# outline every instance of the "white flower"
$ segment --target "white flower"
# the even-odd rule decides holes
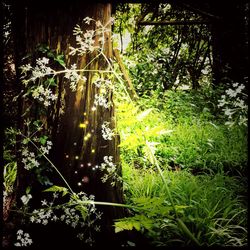
[[[17,232],[17,235],[22,235],[23,234],[23,230],[21,229],[20,228]]]
[[[48,220],[46,219],[45,218],[42,222],[43,225],[47,225],[48,224]]]
[[[44,102],[44,106],[48,107],[50,104],[50,102],[46,100]]]
[[[86,24],[90,24],[90,23],[93,19],[89,17],[85,17],[83,20]]]
[[[30,220],[32,223],[35,222],[35,218],[36,217],[32,216],[31,215]]]
[[[42,206],[47,206],[48,204],[46,200],[42,200],[41,202]]]
[[[28,233],[24,233],[23,230],[18,230],[17,233],[17,241],[20,241],[13,244],[16,246],[27,246],[32,244],[33,242]]]
[[[102,25],[102,23],[98,20],[97,22],[96,20],[96,25],[97,27],[101,27]]]
[[[42,65],[47,64],[49,63],[49,59],[44,57],[42,58],[38,58],[36,61],[38,65]]]
[[[26,72],[31,70],[32,68],[33,67],[29,64],[27,64],[20,67],[20,68],[22,71],[22,73],[26,73]]]
[[[53,196],[54,198],[58,198],[59,196],[59,194],[55,192],[54,191]]]
[[[28,156],[29,152],[27,148],[24,148],[22,152],[23,157],[24,156]]]
[[[57,221],[58,219],[59,218],[55,215],[54,215],[51,220],[53,221]]]
[[[28,195],[24,195],[21,197],[21,201],[22,201],[24,205],[27,205],[29,201],[32,197],[32,195],[30,194],[26,194]]]
[[[226,94],[227,93],[229,97],[236,97],[237,93],[237,92],[231,89],[227,89],[229,90],[226,90]]]
[[[94,103],[97,107],[97,105],[102,106],[106,108],[110,107],[110,103],[108,102],[107,98],[103,97],[105,96],[95,94],[95,98]]]
[[[236,93],[241,93],[244,88],[245,90],[245,87],[242,83],[241,86],[240,84],[236,90],[235,89]]]
[[[113,130],[108,127],[110,123],[108,122],[104,122],[101,127],[102,127],[102,136],[104,139],[105,140],[112,140],[115,134],[113,133],[115,132],[111,131]]]

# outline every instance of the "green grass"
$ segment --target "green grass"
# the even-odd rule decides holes
[[[248,158],[247,147],[247,128],[243,126],[236,126],[229,128],[218,120],[215,115],[211,113],[211,103],[204,103],[205,97],[201,97],[201,93],[186,93],[178,92],[167,95],[160,99],[156,96],[146,99],[141,99],[138,105],[126,102],[117,105],[118,109],[117,115],[118,121],[118,131],[121,137],[121,151],[127,162],[135,163],[141,167],[147,165],[145,161],[146,156],[144,148],[146,140],[150,142],[156,143],[156,154],[159,161],[164,168],[172,165],[176,165],[182,169],[188,169],[195,172],[230,172],[234,174],[238,172],[245,173]],[[175,119],[171,115],[174,111]],[[197,104],[193,104],[196,100]],[[173,98],[176,102],[170,99]]]
[[[174,172],[168,171],[164,171],[164,176],[166,179],[179,216],[202,245],[209,246],[242,246],[247,244],[247,206],[244,198],[237,194],[244,188],[242,180],[220,174],[214,176],[208,175],[203,175],[195,176],[187,171],[178,171]],[[151,240],[151,244],[155,246],[179,246],[192,245],[192,243],[181,230],[176,221],[173,215],[173,210],[169,202],[167,194],[159,174],[155,171],[151,170],[143,171],[134,168],[128,165],[123,165],[123,171],[126,199],[127,203],[143,208],[134,213],[136,221],[144,225],[143,216],[139,221],[138,214],[142,215],[152,222],[152,226],[147,230],[143,231],[145,236]]]
[[[207,101],[210,97],[203,93],[170,92],[160,98],[154,95],[150,98],[141,98],[139,104],[123,103],[119,105],[117,114],[118,124],[118,131],[121,136],[121,142],[120,147],[123,170],[124,192],[127,203],[136,207],[131,213],[131,217],[116,221],[116,231],[130,230],[134,229],[141,232],[150,242],[154,246],[189,246],[194,244],[192,240],[175,218],[175,210],[179,217],[185,224],[194,237],[204,246],[247,246],[247,179],[245,174],[248,159],[247,152],[247,128],[243,126],[234,126],[230,128],[224,125],[222,117],[215,114],[216,109],[213,103]],[[146,143],[152,143],[154,154],[162,170],[174,203],[174,209],[171,204],[168,193],[164,184],[146,149]]]
[[[247,140],[246,129],[242,127],[227,128],[225,125],[215,125],[211,123],[194,123],[192,124],[180,124],[180,123],[173,127],[173,132],[170,136],[162,138],[159,146],[157,155],[168,163],[172,161],[176,164],[181,165],[182,168],[204,170],[217,172],[222,171],[237,171],[235,170],[243,171],[246,166],[247,158]]]

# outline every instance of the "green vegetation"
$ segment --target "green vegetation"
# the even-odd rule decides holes
[[[246,173],[248,165],[247,97],[244,84],[234,83],[228,80],[228,84],[214,86],[211,75],[210,44],[209,32],[204,25],[202,28],[196,26],[183,28],[170,26],[140,26],[132,25],[142,17],[149,22],[158,21],[172,8],[168,5],[159,6],[157,17],[151,16],[156,13],[146,5],[139,7],[128,5],[129,12],[123,9],[117,14],[120,25],[116,25],[115,30],[121,34],[132,33],[131,40],[123,54],[123,59],[129,72],[135,88],[140,98],[133,102],[120,94],[116,98],[118,129],[121,139],[120,149],[122,162],[124,191],[126,204],[136,207],[130,210],[130,216],[116,221],[115,228],[117,233],[126,230],[140,232],[151,246],[191,246],[195,245],[210,246],[247,246],[247,178]],[[196,73],[191,69],[190,65],[197,69]],[[172,17],[178,14],[170,12]],[[195,61],[198,55],[200,61]]]
[[[119,45],[118,39],[129,33],[131,40],[115,60],[109,60],[104,51],[105,35],[110,32],[108,28],[113,22],[112,18],[105,24],[86,16],[84,20],[85,24],[94,23],[97,29],[84,31],[78,24],[74,29],[77,47],[70,47],[70,54],[58,54],[45,45],[38,45],[36,53],[43,57],[38,58],[32,57],[32,62],[21,66],[23,87],[21,96],[26,110],[22,115],[23,125],[14,124],[5,130],[4,147],[4,210],[7,221],[10,212],[18,216],[16,227],[17,241],[24,235],[24,241],[13,243],[17,246],[32,245],[32,239],[17,226],[27,223],[27,229],[31,223],[44,225],[58,221],[72,227],[77,237],[86,245],[92,246],[102,228],[98,221],[102,219],[101,206],[120,207],[126,212],[127,217],[115,220],[104,218],[114,222],[112,229],[119,236],[126,230],[141,236],[125,239],[127,246],[140,246],[141,240],[145,240],[149,246],[165,247],[192,246],[247,246],[247,222],[248,204],[247,200],[248,136],[247,124],[248,118],[247,96],[244,82],[240,83],[228,80],[227,84],[214,84],[212,74],[211,34],[207,25],[176,26],[172,25],[139,26],[140,20],[151,22],[161,21],[169,17],[173,20],[194,20],[200,16],[189,11],[172,8],[171,4],[160,4],[151,11],[152,4],[136,5],[125,4],[116,6],[116,22],[114,26],[114,47]],[[54,144],[52,132],[56,133],[60,124],[55,126],[52,117],[57,116],[59,122],[68,106],[74,104],[77,108],[76,113],[84,117],[78,120],[72,114],[74,127],[81,130],[74,140],[72,152],[63,151],[68,172],[72,172],[72,181],[68,182],[54,162],[51,151]],[[93,52],[98,53],[83,67],[78,68],[76,64],[68,65],[65,60],[69,55],[82,57],[85,52],[89,57]],[[89,184],[98,188],[98,182],[112,185],[104,190],[103,200],[95,200],[95,195],[87,192]],[[87,68],[92,63],[99,65],[102,60],[107,64],[107,69]],[[33,180],[18,186],[20,169],[22,178]],[[63,91],[59,81],[60,77],[68,84]],[[106,156],[100,157],[101,150],[111,147]],[[111,202],[116,195],[126,202]],[[90,100],[87,104],[81,96],[84,92]],[[101,140],[92,144],[88,144],[94,137]],[[90,116],[79,107],[84,105]],[[125,69],[119,63],[119,56],[125,65]],[[82,90],[87,86],[91,86],[86,93]],[[68,93],[75,93],[70,98],[66,97]],[[100,120],[96,118],[93,114],[100,114]],[[112,113],[112,120],[105,118]],[[87,147],[86,156],[81,152]],[[115,148],[119,140],[119,151]],[[99,43],[99,47],[94,45],[95,40]],[[67,98],[74,101],[66,102]],[[21,192],[15,187],[22,188]],[[57,185],[57,180],[62,183]],[[71,119],[70,115],[65,118]]]
[[[247,162],[247,129],[243,126],[235,126],[230,128],[220,122],[220,118],[215,119],[216,115],[209,111],[209,103],[202,106],[195,100],[204,98],[199,92],[184,93],[180,91],[175,92],[169,91],[167,95],[160,99],[156,97],[149,99],[141,97],[140,104],[130,103],[117,103],[118,129],[121,136],[121,142],[120,146],[122,155],[124,190],[127,204],[140,208],[132,211],[131,217],[115,222],[116,232],[133,229],[139,231],[148,238],[153,246],[183,246],[193,244],[189,237],[183,232],[174,215],[174,211],[163,182],[147,151],[147,143],[151,143],[154,153],[168,186],[178,215],[198,241],[203,245],[210,246],[242,246],[247,244],[247,220],[246,188],[247,181],[244,175]],[[190,105],[191,100],[196,105]]]

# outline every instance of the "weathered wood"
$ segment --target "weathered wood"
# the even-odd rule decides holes
[[[120,56],[119,50],[118,49],[114,49],[114,55],[116,59],[120,69],[122,73],[125,80],[125,83],[129,94],[132,100],[137,99],[138,97],[138,96],[133,86],[133,84],[125,67]]]
[[[112,106],[107,109],[98,106],[96,110],[93,110],[95,95],[99,93],[99,89],[93,83],[94,72],[89,72],[84,74],[87,78],[87,82],[79,82],[77,92],[72,92],[69,88],[69,83],[62,77],[58,78],[59,90],[61,95],[56,106],[56,115],[49,125],[54,126],[53,135],[53,140],[54,146],[50,155],[55,165],[64,176],[75,192],[83,191],[89,194],[94,194],[97,201],[102,201],[120,203],[124,203],[121,183],[117,182],[115,186],[111,186],[110,181],[102,183],[101,178],[104,174],[91,168],[102,164],[104,156],[112,156],[117,167],[117,173],[121,175],[121,169],[118,144],[119,144],[119,137],[117,134],[114,139],[110,141],[104,140],[101,131],[101,125],[105,122],[109,122],[111,128],[115,129],[114,106]],[[26,31],[25,46],[19,48],[24,56],[28,52],[33,52],[37,44],[49,44],[51,49],[56,49],[58,53],[68,54],[69,50],[69,46],[75,46],[73,34],[73,29],[76,24],[81,24],[83,31],[96,28],[92,24],[91,28],[81,21],[87,16],[100,21],[104,24],[108,22],[111,16],[111,5],[107,3],[103,4],[99,3],[87,3],[80,1],[76,4],[68,5],[63,3],[57,6],[52,5],[51,8],[44,6],[28,5],[26,8],[26,16],[20,19],[20,24]],[[124,209],[117,207],[97,207],[103,212],[102,221],[102,232],[98,237],[98,244],[104,244],[110,242],[114,244],[117,239],[113,228],[114,219],[120,218],[124,216]],[[85,67],[97,54],[92,55],[88,54],[81,57],[72,57],[66,56],[66,64],[69,68],[74,62],[79,69]],[[107,32],[105,35],[105,42],[104,53],[107,58],[112,58],[112,53],[111,34]],[[107,68],[107,62],[100,57],[88,66],[90,70],[99,70]],[[55,173],[53,180],[56,185],[65,185]],[[64,114],[58,117],[58,109],[64,105]],[[109,96],[109,101],[113,104],[113,95],[110,89]],[[83,128],[79,125],[83,123],[87,125]],[[18,6],[24,10],[25,6]]]

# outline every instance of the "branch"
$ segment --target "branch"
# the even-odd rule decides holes
[[[138,25],[191,25],[204,24],[208,24],[211,22],[207,20],[185,20],[181,21],[181,20],[179,21],[158,21],[160,22],[152,21],[146,21],[138,22]]]
[[[114,54],[116,58],[118,64],[122,73],[127,84],[127,87],[131,97],[131,99],[137,99],[138,97],[136,91],[135,91],[131,80],[120,57],[120,55],[118,49],[114,49]]]

